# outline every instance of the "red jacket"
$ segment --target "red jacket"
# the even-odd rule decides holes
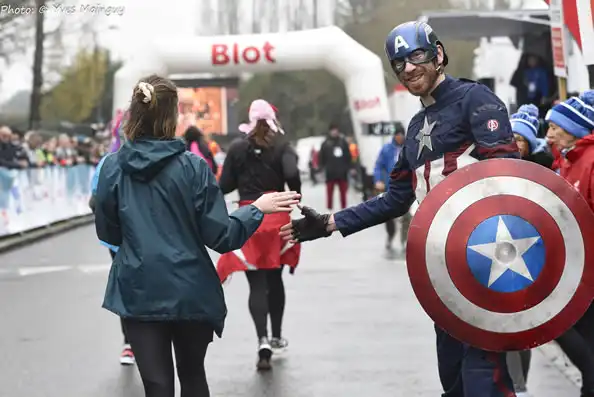
[[[565,155],[566,160],[561,162],[560,167],[560,175],[573,185],[587,201],[591,209],[594,211],[594,135],[590,135],[577,141],[576,146]]]

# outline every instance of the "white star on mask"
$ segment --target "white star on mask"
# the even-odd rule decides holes
[[[419,143],[418,154],[418,158],[420,158],[423,148],[427,147],[426,148],[431,151],[433,150],[432,145],[431,137],[431,133],[436,123],[437,122],[429,123],[426,115],[425,117],[424,124],[417,134],[416,139]]]
[[[522,256],[526,252],[541,238],[535,237],[523,238],[514,240],[501,217],[499,217],[496,235],[496,241],[493,243],[480,244],[467,247],[472,250],[492,260],[488,285],[489,287],[501,277],[508,269],[522,276],[531,281],[534,281],[532,276]]]

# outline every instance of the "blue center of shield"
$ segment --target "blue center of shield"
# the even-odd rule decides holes
[[[537,230],[529,223],[520,217],[509,215],[499,215],[487,219],[480,223],[472,232],[467,243],[467,262],[473,275],[484,286],[494,291],[508,293],[519,291],[528,287],[534,283],[543,269],[545,261],[545,248],[541,237]]]

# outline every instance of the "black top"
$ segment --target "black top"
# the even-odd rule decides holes
[[[232,142],[226,156],[219,184],[223,193],[227,194],[237,189],[241,200],[257,200],[264,192],[279,191],[285,191],[285,183],[289,189],[300,193],[301,189],[300,173],[298,167],[298,156],[289,143],[279,136],[273,146],[268,148],[259,147],[249,139],[241,137]]]
[[[326,181],[347,180],[349,171],[352,167],[352,159],[349,148],[348,142],[342,137],[329,137],[323,143],[319,152],[319,163],[320,167],[325,169]]]

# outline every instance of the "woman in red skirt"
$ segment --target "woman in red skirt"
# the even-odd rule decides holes
[[[233,272],[242,271],[246,274],[250,289],[249,307],[255,326],[258,339],[258,356],[257,369],[266,370],[271,368],[270,359],[274,351],[281,351],[288,346],[287,340],[282,337],[282,322],[285,304],[285,292],[282,277],[283,266],[288,265],[292,274],[299,261],[300,245],[287,245],[279,235],[280,227],[290,221],[290,214],[279,214],[265,215],[264,220],[256,232],[241,249],[222,255],[217,264],[217,271],[223,283]],[[266,192],[284,191],[287,184],[290,190],[300,192],[301,185],[297,154],[284,137],[284,133],[276,118],[276,109],[266,101],[258,99],[251,104],[249,112],[249,124],[243,124],[238,128],[247,135],[234,141],[228,151],[219,183],[224,195],[236,190],[239,192],[240,206],[248,205]],[[269,338],[267,324],[270,316],[271,334]]]

